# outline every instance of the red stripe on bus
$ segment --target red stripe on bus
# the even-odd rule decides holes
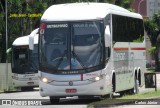
[[[146,50],[146,48],[131,48],[131,50]]]
[[[112,48],[115,50],[129,50],[129,48]],[[131,48],[131,50],[146,50],[146,48]]]
[[[81,74],[81,81],[83,81],[83,74]]]
[[[114,48],[114,50],[128,50],[128,48]]]

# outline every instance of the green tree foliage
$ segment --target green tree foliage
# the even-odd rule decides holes
[[[0,2],[0,58],[4,60],[5,60],[5,53],[1,53],[1,52],[5,51],[5,0],[1,0]]]
[[[150,54],[154,54],[156,49],[156,47],[152,47],[147,50]]]
[[[17,38],[17,37],[26,35],[30,34],[31,31],[39,26],[40,18],[41,17],[31,17],[31,15],[29,17],[29,14],[38,14],[40,13],[42,14],[47,7],[47,3],[42,1],[43,0],[29,0],[29,2],[25,2],[28,0],[7,0],[7,4],[8,18],[7,17],[8,25],[7,23],[8,29],[8,47],[11,47],[12,42]],[[0,56],[0,62],[5,62],[6,60],[6,43],[5,20],[5,0],[1,0],[0,3],[0,25],[1,23],[0,30],[0,51],[1,49]],[[26,15],[27,16],[22,16],[22,15]]]
[[[28,35],[34,29],[39,27],[40,21],[40,17],[29,17],[29,14],[39,14],[40,12],[41,16],[45,10],[50,6],[54,4],[66,3],[83,2],[105,2],[115,4],[121,6],[125,8],[129,8],[130,2],[132,0],[0,0],[0,25],[1,23],[0,30],[0,62],[6,62],[6,45],[5,24],[5,1],[7,1],[8,8],[7,6],[8,14],[8,19],[7,17],[8,25],[8,48],[11,47],[12,44],[14,40],[18,37]]]
[[[142,42],[144,40],[144,36],[141,36],[137,39],[132,41],[135,42]]]
[[[115,5],[117,5],[123,7],[123,8],[131,10],[130,7],[133,0],[115,0]]]
[[[153,19],[148,19],[144,21],[145,29],[150,39],[152,46],[154,49],[152,52],[154,54],[156,67],[156,71],[160,71],[160,63],[159,59],[160,47],[160,13],[155,13],[153,17]]]

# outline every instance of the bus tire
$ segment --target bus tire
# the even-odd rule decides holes
[[[138,80],[139,82],[138,83],[139,87],[142,85],[141,80],[141,71],[139,70],[138,76]]]
[[[100,98],[105,99],[107,98],[108,99],[113,99],[114,86],[112,82],[111,91],[110,93],[105,95]]]
[[[115,79],[115,73],[113,73],[112,81],[112,85],[111,92],[109,95],[109,99],[113,99],[113,94],[115,91],[115,82],[116,84]]]
[[[101,97],[101,99],[113,99],[113,92],[108,94],[107,94]]]
[[[120,93],[120,97],[124,96],[126,93],[124,93],[128,91],[123,91],[121,92]]]
[[[33,87],[21,87],[21,91],[33,91],[34,90]]]
[[[113,92],[109,94],[109,99],[113,99]]]
[[[60,99],[58,98],[50,97],[50,103],[53,104],[58,104]]]
[[[132,94],[137,94],[139,91],[138,86],[139,88],[138,80],[135,76],[134,79],[134,86],[132,90],[131,91]]]

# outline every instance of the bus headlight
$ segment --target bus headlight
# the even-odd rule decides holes
[[[12,76],[12,79],[18,80],[18,77],[16,76]]]
[[[41,82],[48,83],[48,79],[44,77],[45,78],[40,79],[43,81]]]
[[[102,79],[103,79],[103,75],[99,76],[97,76],[90,79],[88,80],[93,81],[98,81]]]
[[[95,81],[99,81],[100,79],[100,77],[95,77],[95,79],[94,77]]]

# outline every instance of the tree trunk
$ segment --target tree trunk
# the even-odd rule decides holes
[[[0,43],[1,43],[0,48],[1,46],[1,54],[2,52],[1,59],[0,63],[1,61],[1,63],[5,63],[6,61],[6,45],[5,47],[6,43],[5,38],[6,40],[5,35],[6,34],[2,34],[2,37]]]
[[[155,58],[155,70],[156,72],[160,72],[160,62],[159,57],[160,59],[159,54],[160,56],[159,52],[160,54],[160,33],[157,38],[156,49],[154,54]]]
[[[158,53],[158,49],[156,47],[156,50],[154,54],[155,60],[155,70],[156,72],[160,70],[159,65],[159,60]]]

